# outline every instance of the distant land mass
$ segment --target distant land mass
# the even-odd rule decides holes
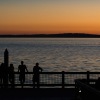
[[[78,33],[61,33],[59,34],[35,34],[27,35],[29,34],[25,35],[0,35],[0,38],[100,38],[100,35],[94,34]]]

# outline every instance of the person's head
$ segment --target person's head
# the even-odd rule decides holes
[[[10,67],[13,67],[13,64],[10,64]]]
[[[39,66],[39,63],[36,63],[36,66]]]
[[[25,62],[21,61],[21,65],[23,65],[23,63]]]

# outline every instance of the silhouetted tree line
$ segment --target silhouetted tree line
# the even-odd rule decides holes
[[[17,38],[15,37],[22,38],[22,37],[29,38],[36,37],[40,38],[44,38],[48,37],[53,38],[100,38],[100,35],[94,34],[78,33],[61,33],[63,34],[60,33],[58,34],[38,34],[24,35],[0,35],[1,38],[9,37],[10,38],[15,38],[13,37]]]

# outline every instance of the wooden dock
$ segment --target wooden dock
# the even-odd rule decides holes
[[[74,88],[60,89],[62,88],[57,89],[59,88],[53,89],[50,88],[46,89],[48,88],[42,89],[30,89],[26,88],[28,89],[23,88],[25,89],[18,88],[20,89],[16,88],[18,89],[0,89],[0,99],[3,100],[75,100],[75,90]]]

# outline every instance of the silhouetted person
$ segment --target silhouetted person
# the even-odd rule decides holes
[[[39,63],[35,63],[37,64],[33,67],[33,74],[34,72],[33,79],[33,87],[34,89],[36,85],[38,89],[39,87],[39,72],[42,72],[42,68],[40,66],[39,68]]]
[[[0,68],[0,84],[1,88],[3,84],[3,80],[4,74],[3,76],[4,72],[3,73],[4,69],[3,71],[4,63],[1,63]]]
[[[23,89],[23,84],[25,81],[25,71],[29,72],[28,71],[26,65],[25,66],[23,61],[21,61],[21,65],[18,66],[18,72],[20,72],[19,75],[20,73],[19,78],[19,80],[22,86]]]
[[[8,88],[8,67],[6,67],[6,66],[3,62],[2,64],[2,70],[3,80],[3,84],[4,88]]]
[[[14,68],[13,64],[10,64],[9,71],[9,81],[11,84],[13,89],[14,85]]]

